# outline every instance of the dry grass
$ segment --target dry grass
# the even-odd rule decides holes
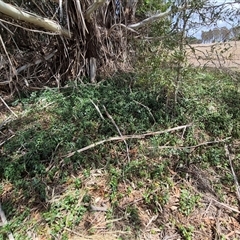
[[[172,175],[170,179],[174,182],[174,186],[169,191],[169,198],[168,203],[164,206],[159,205],[157,209],[151,208],[144,203],[144,198],[143,194],[146,189],[137,189],[134,182],[132,183],[119,184],[118,188],[119,194],[122,194],[122,198],[114,215],[120,217],[108,219],[106,211],[90,211],[85,214],[80,224],[73,229],[65,228],[62,231],[67,232],[70,240],[89,240],[98,239],[102,240],[127,239],[139,239],[146,240],[169,239],[175,240],[182,239],[207,240],[223,236],[227,239],[240,239],[240,224],[238,218],[238,214],[231,210],[230,207],[234,206],[237,212],[237,207],[235,201],[235,196],[226,188],[222,193],[225,197],[224,201],[226,206],[219,204],[220,200],[216,199],[212,194],[206,191],[201,193],[197,188],[198,182],[191,176],[188,181],[180,177],[178,173],[171,170]],[[92,170],[88,179],[83,182],[83,190],[92,196],[92,205],[99,206],[106,206],[107,211],[112,210],[110,197],[106,197],[109,190],[107,186],[107,173],[101,169]],[[37,232],[34,231],[34,226],[30,227],[28,231],[28,236],[32,239],[51,239],[50,231],[38,211],[31,209],[32,213],[28,218],[37,223],[41,230]],[[180,203],[181,193],[183,189],[188,189],[191,193],[202,197],[197,207],[187,216],[178,211],[181,208]],[[138,209],[139,222],[140,227],[136,236],[132,229],[134,223],[129,221],[126,210],[129,206]],[[71,183],[59,192],[59,196],[54,195],[55,201],[59,201],[63,198],[65,194],[70,194]],[[186,228],[192,226],[194,228],[190,238],[183,237],[180,230],[181,226]],[[6,184],[6,188],[3,195],[11,195],[12,187]],[[26,204],[19,199],[14,203],[19,206],[19,212]],[[205,171],[205,173],[217,175],[211,168],[209,171]],[[160,192],[161,186],[156,187],[156,197]],[[75,178],[84,179],[81,174],[72,178],[73,182]],[[128,189],[131,184],[133,190],[128,194]],[[79,201],[81,201],[81,196],[79,196]],[[132,227],[127,229],[128,225]]]

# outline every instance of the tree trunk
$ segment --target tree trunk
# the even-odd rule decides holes
[[[56,33],[67,37],[71,37],[71,33],[66,29],[62,28],[59,24],[47,18],[44,18],[35,14],[22,10],[24,9],[17,8],[12,5],[5,3],[4,2],[0,0],[0,12],[17,20],[19,20],[24,21],[43,28],[49,31],[55,32]]]

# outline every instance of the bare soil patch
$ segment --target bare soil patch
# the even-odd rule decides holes
[[[231,41],[227,42],[220,43],[204,44],[191,44],[193,45],[187,47],[187,56],[189,63],[196,67],[204,66],[205,67],[229,68],[237,70],[240,66],[240,42],[238,41]]]

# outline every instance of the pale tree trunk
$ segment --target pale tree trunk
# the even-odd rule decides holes
[[[58,23],[47,18],[44,18],[35,14],[27,12],[22,9],[13,6],[13,5],[5,3],[1,0],[0,1],[0,12],[17,20],[19,20],[24,21],[43,28],[47,30],[67,37],[71,37],[71,33],[66,29],[65,29],[58,24]]]

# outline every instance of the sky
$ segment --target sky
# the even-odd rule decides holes
[[[233,26],[229,24],[229,23],[225,21],[219,21],[221,20],[217,21],[213,24],[210,26],[202,26],[197,29],[190,30],[188,33],[188,34],[193,36],[199,39],[201,39],[201,35],[202,31],[207,31],[214,28],[215,27],[221,28],[222,27],[226,27],[230,29]],[[216,5],[223,4],[221,3],[226,3],[237,2],[233,0],[211,0],[213,1],[210,1]],[[240,9],[240,3],[234,3],[236,4],[232,4],[231,6],[236,9]],[[230,5],[229,6],[230,8]]]

